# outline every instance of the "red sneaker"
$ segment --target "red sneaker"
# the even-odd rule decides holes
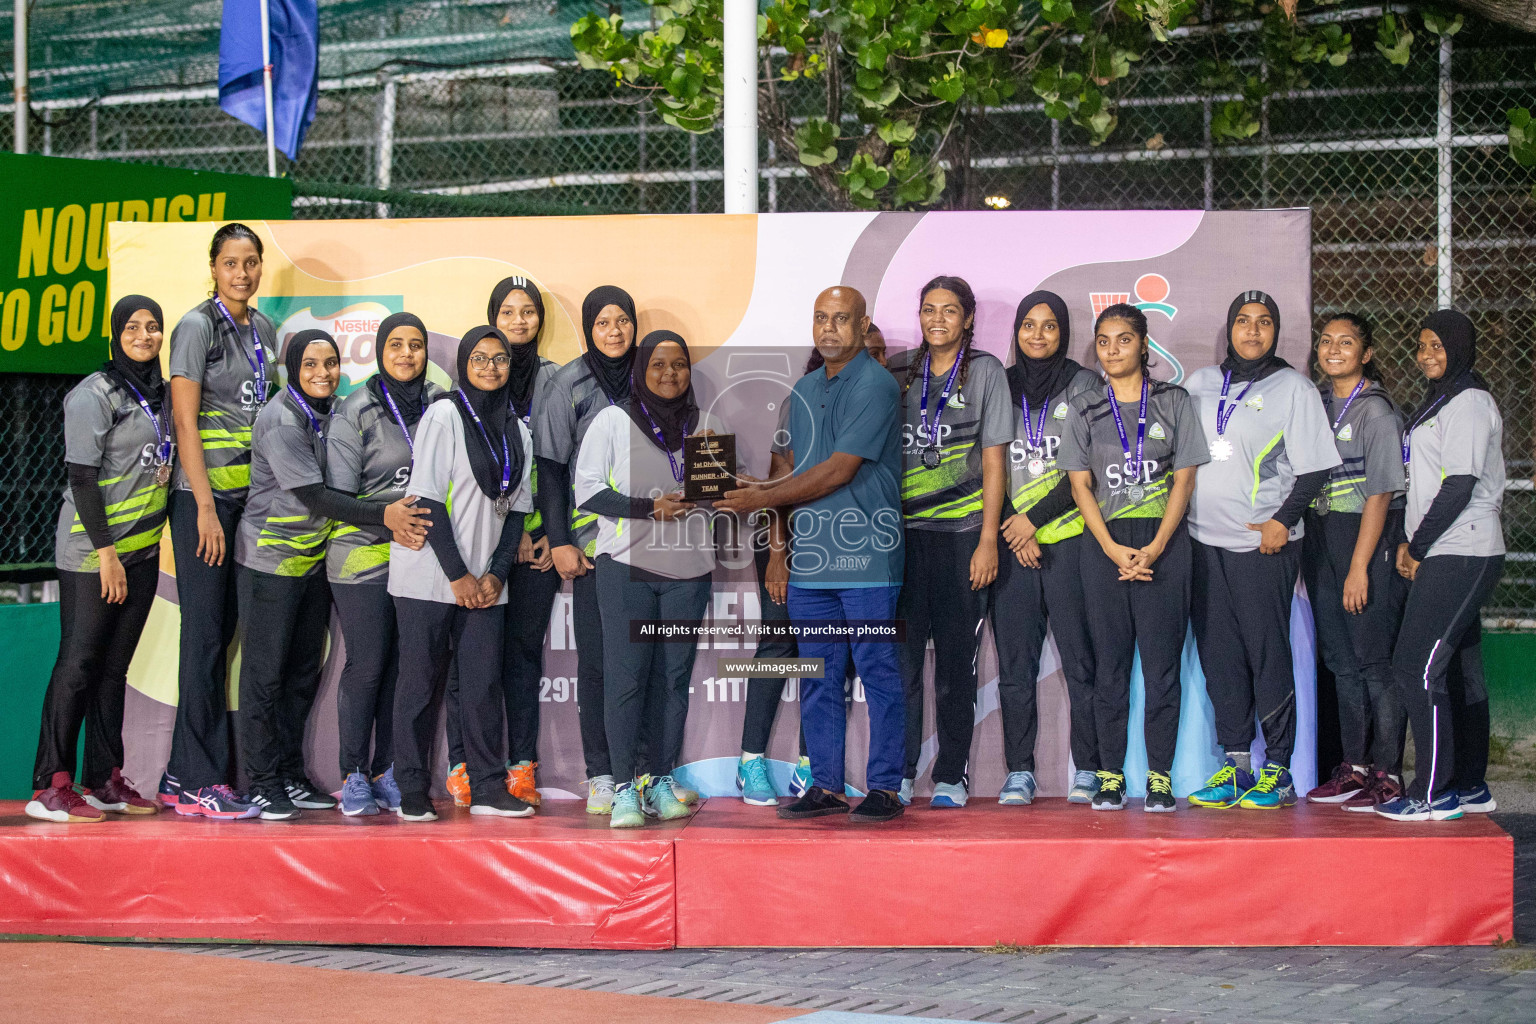
[[[1366,788],[1370,780],[1368,774],[1354,770],[1349,762],[1345,762],[1335,768],[1329,780],[1308,792],[1307,801],[1325,804],[1342,804]]]
[[[1379,805],[1387,803],[1400,797],[1404,794],[1403,786],[1384,771],[1377,770],[1372,772],[1366,788],[1354,794],[1340,805],[1345,811],[1362,812],[1372,812]]]
[[[129,781],[123,777],[119,768],[114,768],[107,784],[93,791],[89,791],[83,796],[87,803],[99,810],[131,815],[154,815],[158,809],[156,804],[140,795]]]
[[[63,823],[68,822],[99,822],[105,819],[104,812],[88,804],[83,796],[74,788],[71,776],[66,772],[57,772],[52,775],[50,788],[37,791],[25,807],[25,813],[29,816],[40,820]]]

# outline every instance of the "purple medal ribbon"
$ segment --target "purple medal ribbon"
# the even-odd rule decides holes
[[[1119,408],[1119,402],[1111,385],[1107,385],[1106,390],[1126,462],[1127,475],[1129,484],[1139,484],[1143,465],[1143,455],[1149,391],[1147,379],[1143,374],[1139,408],[1134,470],[1131,469],[1131,448]]]
[[[473,408],[462,388],[455,388],[456,392],[464,406],[479,429],[483,439],[494,460],[496,458],[495,449],[491,442],[489,435],[480,418]],[[501,470],[501,497],[505,497],[510,489],[510,455],[505,434],[503,431],[502,444],[502,456],[499,466]]]
[[[321,424],[301,393],[291,384],[287,384],[286,390],[291,398],[305,414],[313,431],[321,440],[323,444],[327,443]]]
[[[1040,451],[1043,455],[1043,433],[1048,410],[1050,405],[1049,396],[1043,401],[1037,425],[1032,426],[1030,422],[1030,406],[1027,396],[1021,393],[1021,409],[1025,426],[1027,447],[1031,452]]]
[[[920,403],[921,426],[929,439],[929,447],[938,448],[937,434],[943,412],[946,408],[954,383],[964,355],[963,351],[958,354],[946,380],[944,387],[939,398],[931,431],[929,430],[927,413],[928,405],[928,394],[930,382],[931,352],[924,358],[923,377],[923,385]]]
[[[1223,435],[1227,424],[1244,398],[1255,382],[1251,379],[1229,407],[1227,401],[1231,378],[1231,370],[1225,372],[1216,416],[1218,437]]]
[[[640,407],[645,415],[650,428],[658,443],[666,453],[674,481],[680,484],[683,482],[683,468],[675,461],[662,432],[654,420],[644,402],[640,401]]]
[[[255,360],[241,348],[242,352],[255,377],[258,405],[266,403],[267,381],[264,352],[254,320],[251,323],[252,344],[255,355]],[[237,339],[242,340],[239,327],[221,298],[215,295],[214,299],[216,306],[235,332]]]
[[[387,387],[381,387],[383,394],[393,416],[405,437],[412,456],[414,455],[414,442],[409,430],[404,422],[403,417],[392,395]],[[425,403],[423,403],[423,412],[425,412]]]
[[[171,451],[169,432],[163,427],[161,419],[153,411],[146,399],[125,375],[120,378],[133,393],[140,407],[149,418],[154,426],[157,438],[157,452],[162,465],[169,463]]]
[[[1332,425],[1333,432],[1337,433],[1341,424],[1351,405],[1356,398],[1364,389],[1367,383],[1366,379],[1362,377],[1346,400],[1338,415]]]

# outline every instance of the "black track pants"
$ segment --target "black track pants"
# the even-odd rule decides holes
[[[1362,515],[1335,511],[1321,516],[1309,512],[1304,539],[1302,569],[1312,607],[1319,653],[1335,680],[1343,759],[1353,764],[1370,765],[1395,775],[1401,775],[1407,720],[1392,674],[1391,661],[1408,586],[1395,570],[1395,544],[1389,539],[1399,534],[1402,512],[1391,513],[1368,570],[1368,601],[1362,613],[1352,614],[1343,607],[1343,588],[1350,569]]]
[[[1502,573],[1504,556],[1482,557],[1444,555],[1425,558],[1411,584],[1392,664],[1394,675],[1413,730],[1415,746],[1415,778],[1406,793],[1419,800],[1454,789],[1473,789],[1485,781],[1489,747],[1489,708],[1481,654],[1481,607],[1489,598]]]
[[[605,722],[604,663],[604,630],[595,568],[573,580],[573,623],[578,662],[577,673],[577,692],[579,723],[587,776],[613,775]]]
[[[101,597],[100,575],[96,572],[59,571],[61,635],[58,655],[44,698],[32,788],[48,788],[53,774],[62,770],[75,778],[76,752],[83,725],[85,733],[83,771],[78,780],[88,788],[98,788],[108,782],[113,768],[122,768],[124,753],[122,736],[126,675],[155,597],[159,574],[159,559],[152,555],[125,568],[127,595],[123,604],[110,604]]]
[[[330,616],[330,589],[323,571],[304,577],[280,576],[240,566],[239,571],[240,612],[243,623],[238,722],[248,784],[252,790],[269,789],[287,781],[304,778],[303,741],[306,724],[318,689]]]
[[[1162,555],[1153,565],[1151,581],[1121,582],[1118,568],[1094,538],[1084,537],[1081,561],[1083,585],[1095,666],[1094,699],[1096,728],[1103,769],[1123,773],[1127,747],[1131,673],[1135,654],[1139,652],[1144,683],[1144,734],[1149,770],[1171,772],[1177,738],[1181,703],[1180,664],[1188,625],[1191,582],[1191,552],[1186,526],[1178,526]],[[1138,549],[1153,541],[1162,519],[1130,518],[1107,523],[1111,537],[1122,545]]]
[[[783,678],[749,678],[747,684],[741,750],[748,753],[765,753],[787,680]],[[765,545],[755,552],[761,620],[764,625],[785,623],[789,618],[787,604],[775,603],[763,582],[770,553]],[[759,640],[754,655],[755,659],[793,659],[798,657],[798,646],[792,638]],[[800,754],[805,757],[806,751],[803,728],[800,732]]]
[[[545,637],[548,631],[552,606],[561,583],[560,575],[553,570],[541,572],[526,564],[514,565],[507,580],[507,594],[503,680],[508,732],[508,760],[513,763],[539,760],[537,747],[540,724],[540,695]]]
[[[1100,767],[1093,706],[1094,660],[1084,602],[1080,552],[1082,535],[1041,546],[1041,568],[1035,569],[1021,565],[1004,540],[999,542],[999,573],[992,590],[991,620],[999,664],[999,696],[1004,738],[1004,751],[1008,771],[1034,771],[1038,728],[1037,693],[1040,660],[1048,624],[1055,638],[1070,703],[1070,748],[1075,769],[1096,770]]]
[[[393,600],[387,592],[387,583],[332,584],[331,592],[344,637],[345,661],[337,692],[340,769],[343,777],[356,771],[377,777],[393,763],[393,707],[397,676],[398,641]]]
[[[1296,701],[1290,641],[1291,604],[1300,562],[1300,544],[1290,542],[1277,554],[1265,555],[1256,550],[1240,552],[1191,541],[1193,558],[1191,618],[1210,699],[1213,704],[1218,743],[1228,752],[1248,750],[1254,737],[1256,713],[1263,729],[1267,760],[1289,767],[1294,746],[1296,726]]]

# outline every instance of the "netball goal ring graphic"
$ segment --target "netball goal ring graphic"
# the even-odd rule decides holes
[[[1164,275],[1149,272],[1139,276],[1133,287],[1133,292],[1090,292],[1089,297],[1095,319],[1111,306],[1118,304],[1128,304],[1144,312],[1159,312],[1171,321],[1177,313],[1177,308],[1167,301],[1171,291],[1171,285]],[[1170,383],[1181,383],[1185,375],[1182,363],[1166,348],[1157,342],[1149,329],[1148,340],[1149,347],[1157,357],[1167,362],[1173,372],[1167,379]]]

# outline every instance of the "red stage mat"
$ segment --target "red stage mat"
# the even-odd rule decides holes
[[[673,840],[682,826],[658,826],[617,834],[578,801],[552,801],[533,819],[510,819],[454,813],[433,824],[404,824],[392,815],[348,819],[335,812],[307,811],[299,822],[214,822],[163,814],[149,820],[113,818],[102,824],[56,825],[27,819],[19,802],[0,802],[0,933],[119,937],[228,939],[358,944],[442,944],[617,948],[671,948],[675,939]]]
[[[1481,945],[1513,934],[1513,840],[1484,815],[1444,823],[1402,824],[1331,808],[1301,807],[1275,812],[1180,809],[1174,814],[1145,814],[1138,802],[1122,813],[1097,813],[1055,798],[1023,808],[976,801],[964,810],[933,811],[922,802],[886,826],[858,827],[840,818],[780,823],[771,811],[730,800],[710,801],[676,842],[678,946],[981,946],[1001,942],[1023,945]]]

